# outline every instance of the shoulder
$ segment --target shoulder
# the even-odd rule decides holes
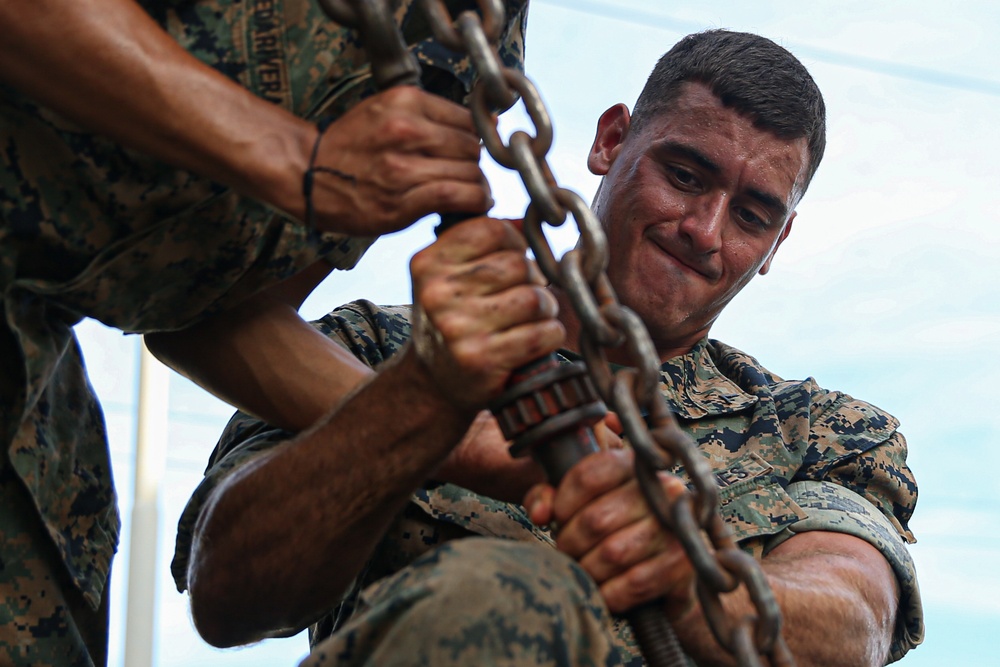
[[[898,427],[900,423],[894,416],[874,405],[843,392],[824,388],[812,376],[799,380],[787,380],[765,368],[756,358],[738,349],[715,340],[709,340],[708,350],[719,371],[735,382],[746,392],[758,396],[765,394],[772,399],[779,414],[808,414],[811,428],[814,432],[825,430],[839,436],[863,435],[868,439],[886,440]]]
[[[349,350],[362,361],[373,367],[383,362],[400,350],[409,339],[411,334],[410,316],[411,312],[411,305],[378,306],[367,300],[357,300],[339,307],[320,319],[311,323],[317,330]]]

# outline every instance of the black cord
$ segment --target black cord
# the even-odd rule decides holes
[[[317,166],[316,162],[321,141],[327,128],[332,124],[334,118],[328,117],[317,122],[318,133],[312,149],[308,168],[303,175],[302,190],[305,201],[305,212],[304,221],[308,229],[315,229],[315,213],[313,199],[315,173],[327,173],[356,184],[356,177],[329,167]]]

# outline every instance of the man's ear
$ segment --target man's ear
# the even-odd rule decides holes
[[[789,234],[791,230],[793,221],[798,213],[794,211],[790,214],[789,218],[769,255],[759,270],[759,275],[764,275],[768,273],[770,266],[777,251],[781,244]]]
[[[588,159],[588,167],[593,174],[601,176],[606,175],[620,150],[630,125],[630,114],[627,106],[619,103],[605,111],[598,120],[597,131]]]

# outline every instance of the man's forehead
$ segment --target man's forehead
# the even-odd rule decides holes
[[[648,152],[658,157],[675,156],[685,158],[708,172],[720,173],[728,166],[738,165],[742,168],[752,167],[753,172],[766,177],[771,181],[784,181],[793,192],[786,203],[793,206],[801,197],[808,168],[808,143],[805,137],[790,139],[780,137],[770,130],[755,126],[752,119],[722,104],[706,87],[703,91],[694,91],[670,111],[665,111],[643,123],[638,132],[628,137],[641,152]]]

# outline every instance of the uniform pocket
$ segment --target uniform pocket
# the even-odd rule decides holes
[[[720,515],[733,530],[735,539],[741,541],[750,538],[770,535],[780,532],[785,526],[805,518],[806,514],[791,498],[781,485],[773,481],[770,473],[772,469],[759,455],[752,453],[729,464],[724,472],[716,471],[716,480],[720,487]]]

